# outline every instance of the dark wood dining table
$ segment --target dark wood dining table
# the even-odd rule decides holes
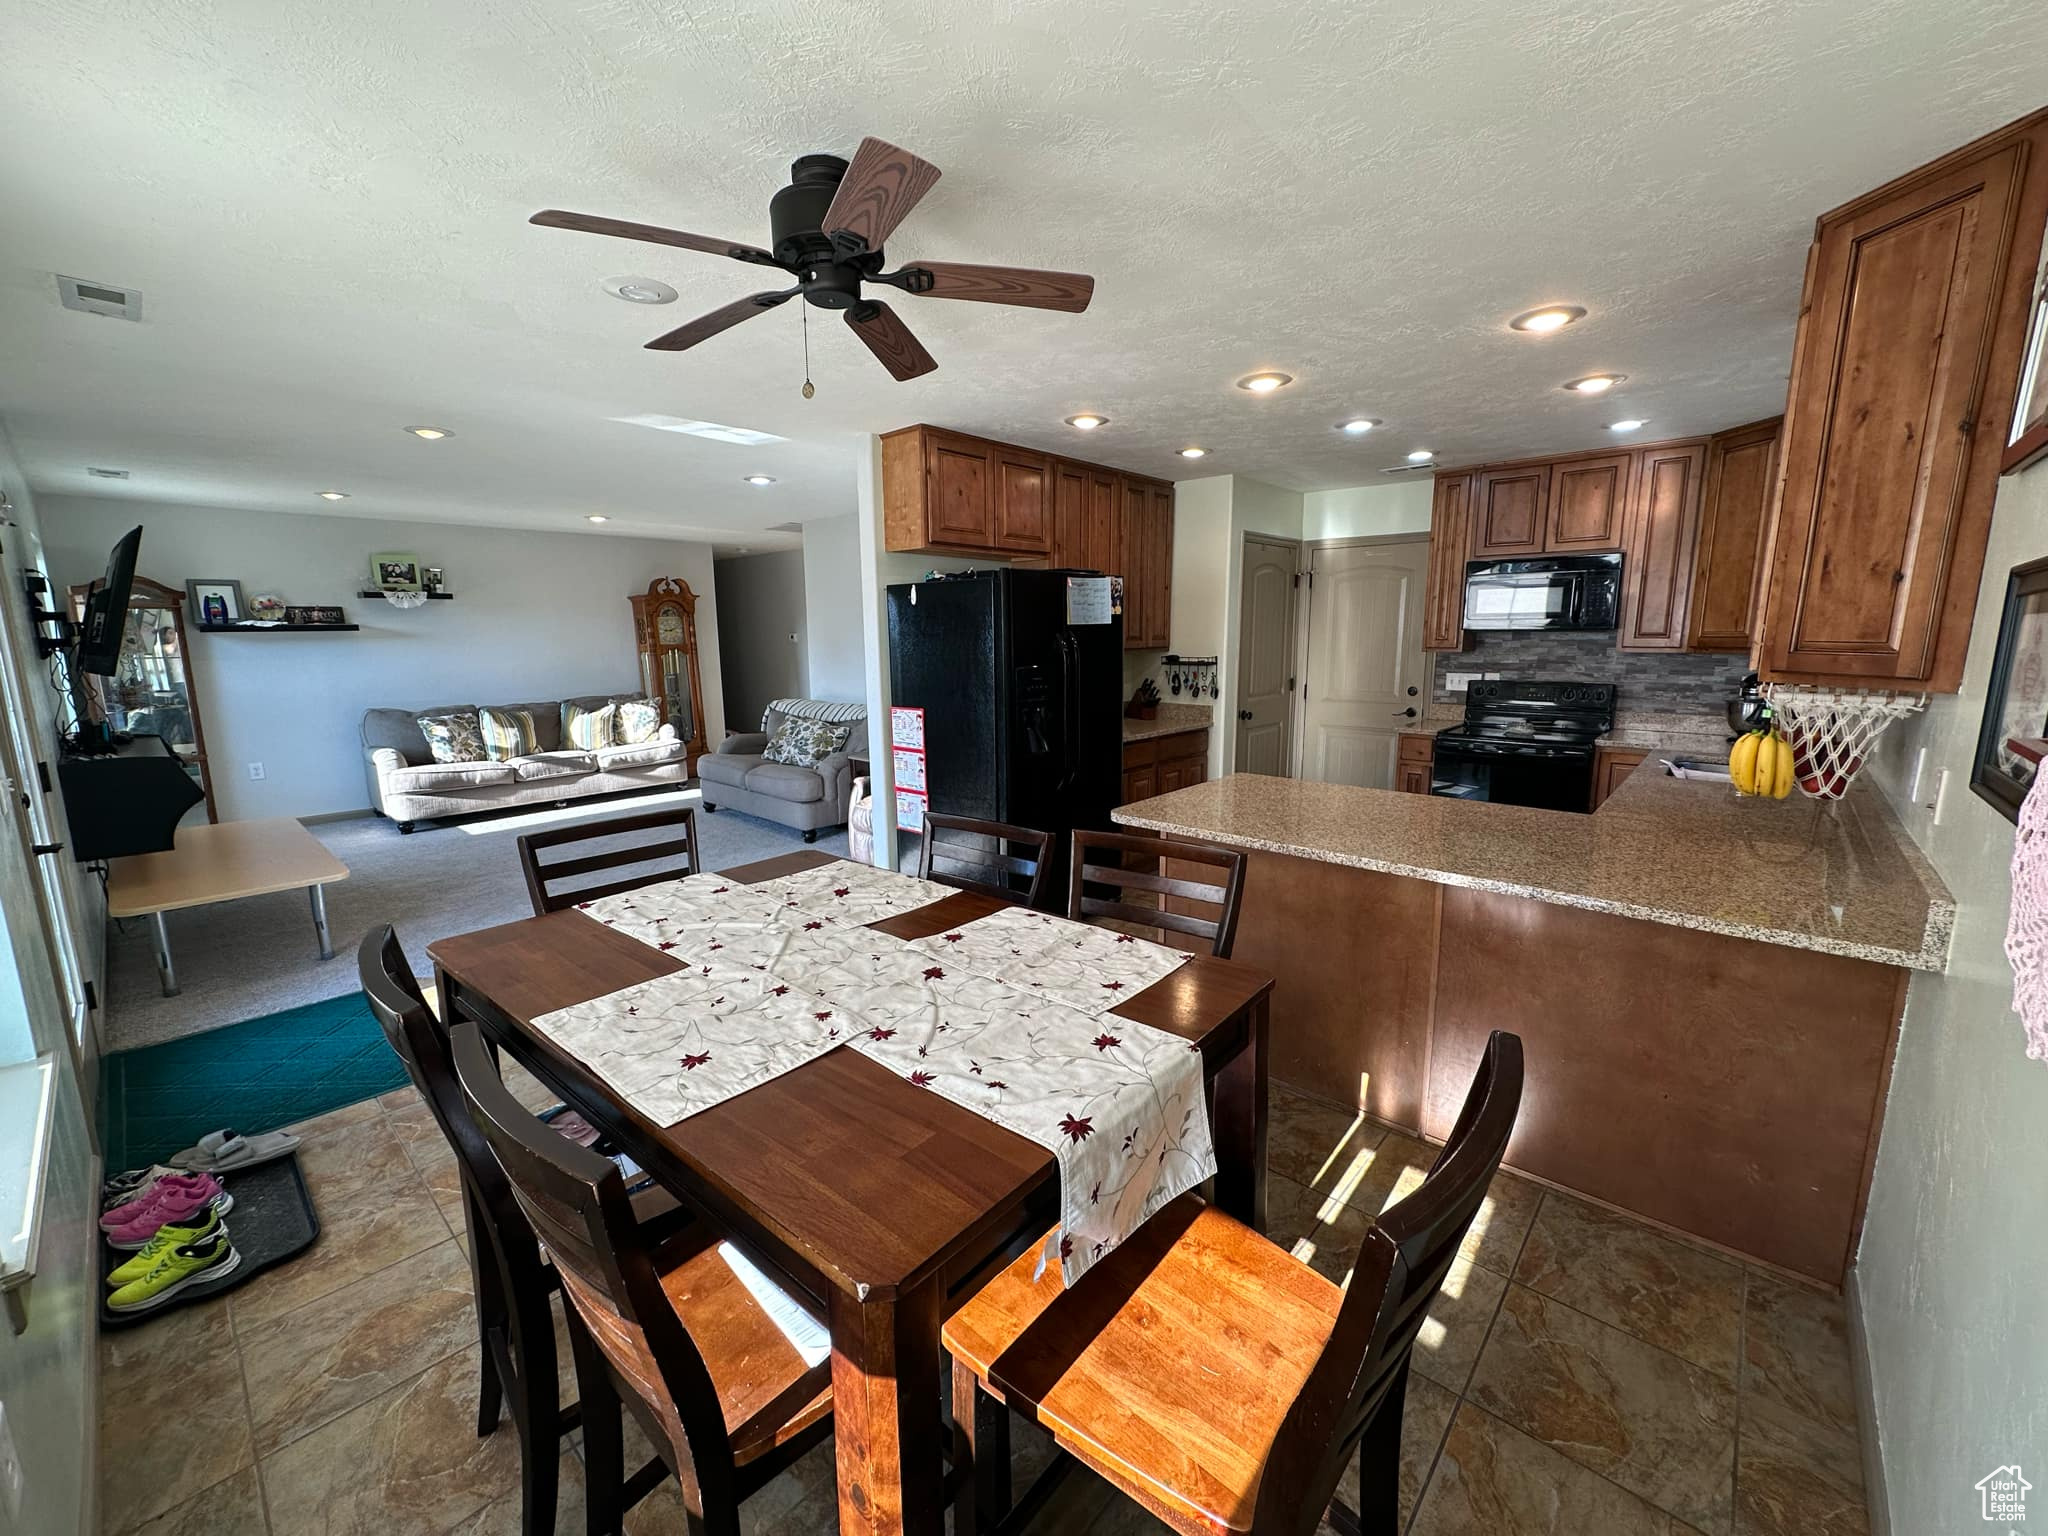
[[[851,1536],[940,1536],[945,1506],[940,1325],[954,1307],[1058,1220],[1058,1165],[1048,1149],[920,1087],[857,1052],[838,1049],[674,1125],[652,1124],[531,1024],[536,1017],[680,970],[674,957],[571,909],[441,940],[430,945],[445,1016],[475,1019],[488,1039],[560,1094],[680,1199],[725,1229],[786,1286],[807,1292],[830,1323],[840,1531]],[[1255,1227],[1264,1228],[1269,975],[1246,965],[1199,955],[1113,1009],[1114,1014],[1180,1035],[1200,1048],[1212,1092],[1217,1204]],[[958,890],[923,908],[871,925],[902,939],[925,937],[986,916],[1005,905],[998,897]],[[735,883],[755,883],[833,862],[831,855],[803,851],[722,872]]]

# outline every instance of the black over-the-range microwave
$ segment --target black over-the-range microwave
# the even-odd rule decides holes
[[[1473,561],[1466,566],[1464,628],[1472,630],[1520,631],[1533,630],[1615,630],[1619,621],[1621,557],[1620,553]]]

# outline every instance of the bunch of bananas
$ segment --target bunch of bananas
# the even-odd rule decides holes
[[[1788,742],[1773,728],[1748,732],[1737,740],[1730,754],[1729,769],[1735,787],[1740,794],[1782,799],[1787,797],[1795,780],[1794,756]]]

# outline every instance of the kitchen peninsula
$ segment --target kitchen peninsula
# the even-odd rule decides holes
[[[1529,1086],[1508,1162],[1523,1172],[1779,1266],[1840,1285],[1859,1228],[1908,977],[1944,968],[1955,903],[1873,785],[1858,785],[1843,802],[1740,800],[1723,784],[1675,780],[1648,763],[1590,815],[1239,774],[1118,809],[1124,826],[1246,849],[1251,855],[1234,955],[1278,976],[1272,1005],[1271,1072],[1291,1086],[1441,1141],[1491,1028],[1511,1028],[1524,1038]]]

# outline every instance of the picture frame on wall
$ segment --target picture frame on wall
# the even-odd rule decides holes
[[[418,556],[410,552],[394,552],[373,553],[370,560],[371,584],[382,591],[416,591],[422,588],[422,567]]]
[[[2016,823],[2020,807],[2039,770],[2044,738],[2048,738],[2048,557],[2014,567],[2009,576],[1971,778],[1972,791]]]
[[[246,614],[239,581],[234,579],[209,579],[191,578],[186,581],[188,611],[194,622],[200,625],[222,625],[242,622]]]

